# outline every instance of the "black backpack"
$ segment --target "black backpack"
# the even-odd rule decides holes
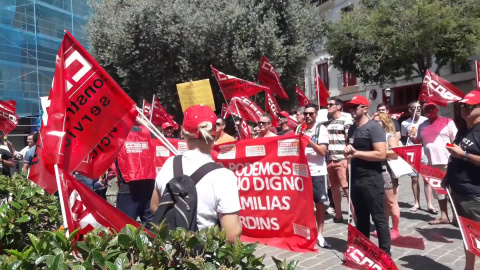
[[[164,224],[168,224],[170,229],[174,229],[179,227],[184,228],[190,231],[197,231],[197,193],[195,185],[207,174],[212,171],[224,167],[213,162],[207,163],[198,168],[191,176],[183,175],[182,155],[174,156],[173,163],[174,177],[167,183],[164,191],[161,197],[160,202],[156,211],[152,223],[159,224],[164,220],[165,220]]]

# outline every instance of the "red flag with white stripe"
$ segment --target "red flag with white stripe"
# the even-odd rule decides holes
[[[253,122],[257,122],[260,120],[260,116],[265,112],[260,108],[253,102],[247,97],[243,96],[245,97],[233,97],[230,102],[229,108],[230,108],[231,113],[245,120],[251,121]]]
[[[253,138],[248,125],[247,121],[246,121],[243,119],[241,119],[240,126],[238,127],[239,139],[243,140],[247,139],[251,139]]]
[[[280,111],[280,108],[274,96],[268,91],[266,91],[265,103],[266,112],[270,114],[272,118],[272,125],[273,127],[277,127],[278,125],[277,115]]]
[[[422,145],[418,144],[417,145],[413,145],[397,147],[392,147],[391,150],[393,150],[399,157],[403,159],[417,171],[420,171],[421,163],[422,149]]]
[[[17,127],[19,119],[19,117],[16,113],[16,101],[13,100],[3,101],[0,100],[0,130],[4,131],[6,135],[11,131]]]
[[[244,96],[248,97],[252,96],[261,91],[268,91],[269,89],[268,87],[264,86],[242,79],[229,75],[227,75],[219,71],[212,66],[212,70],[219,86],[226,100],[232,99],[234,97],[239,97]]]
[[[268,60],[264,55],[262,55],[259,68],[258,81],[271,89],[272,93],[283,99],[288,100],[289,98],[281,84],[279,75],[278,74]]]
[[[300,106],[304,107],[305,105],[310,104],[311,104],[311,102],[306,96],[303,91],[301,91],[297,84],[295,92],[296,91],[297,98],[300,104]]]
[[[178,123],[174,122],[174,117],[168,113],[166,111],[158,99],[154,95],[152,103],[151,122],[155,125],[160,126],[164,123],[168,123],[171,124],[174,129],[178,129],[179,127]]]
[[[428,101],[436,104],[440,106],[446,107],[448,103],[456,102],[462,99],[466,95],[464,93],[452,84],[436,74],[428,70],[427,69],[424,79],[419,97],[419,101]]]
[[[419,173],[421,174],[423,179],[430,184],[435,191],[439,194],[447,194],[446,190],[441,186],[441,182],[444,178],[446,173],[440,169],[423,164],[420,164],[420,169]]]

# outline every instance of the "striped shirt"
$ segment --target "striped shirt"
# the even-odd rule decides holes
[[[341,160],[345,159],[343,152],[345,148],[346,142],[346,136],[348,133],[348,128],[353,124],[352,120],[348,117],[341,115],[337,120],[333,119],[324,123],[327,128],[329,139],[328,152],[329,156],[328,160]]]

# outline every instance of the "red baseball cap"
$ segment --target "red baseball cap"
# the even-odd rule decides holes
[[[369,106],[369,102],[367,98],[363,96],[357,95],[355,95],[350,102],[347,102],[346,106],[357,105],[362,105]]]
[[[470,105],[476,105],[480,104],[480,91],[472,91],[465,95],[463,99],[458,102],[464,103]]]
[[[167,122],[166,122],[162,124],[161,129],[163,130],[169,127],[172,127],[173,129],[173,125],[171,123]]]
[[[282,111],[278,113],[284,117],[288,118],[290,116],[288,112],[284,111]]]
[[[199,136],[198,129],[198,125],[206,121],[212,123],[212,135],[215,135],[215,125],[217,118],[215,114],[209,106],[199,105],[194,106],[190,107],[186,110],[184,114],[183,129],[190,133],[194,133],[196,138],[200,137]]]
[[[436,108],[437,105],[435,103],[428,101],[423,105],[424,108],[428,106],[435,106]]]

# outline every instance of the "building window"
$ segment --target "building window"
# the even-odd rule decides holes
[[[408,111],[408,103],[413,101],[418,100],[422,84],[414,84],[410,85],[392,88],[392,91],[390,99],[390,110],[389,108],[390,113],[395,113],[404,112]],[[383,103],[387,104],[387,98],[382,90]]]
[[[327,90],[329,90],[329,85],[328,68],[328,63],[325,63],[317,65],[317,70],[318,74],[321,79]]]
[[[451,72],[452,74],[468,72],[473,70],[472,67],[472,62],[473,61],[469,60],[464,63],[459,64],[451,62]]]
[[[357,85],[356,74],[352,72],[343,72],[343,85],[344,87]]]

